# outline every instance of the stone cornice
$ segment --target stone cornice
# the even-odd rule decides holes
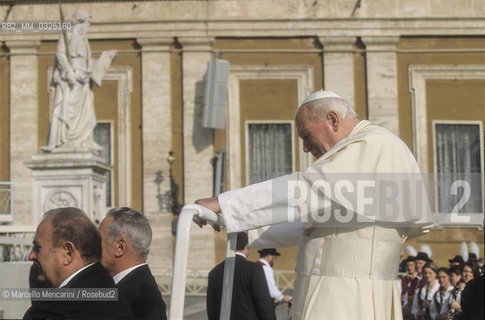
[[[392,51],[396,50],[396,46],[399,40],[399,37],[395,36],[393,37],[386,36],[382,37],[361,37],[362,41],[365,45],[367,51],[373,51],[371,50],[382,51],[390,50]]]
[[[38,47],[40,46],[40,41],[24,40],[11,40],[5,42],[6,47],[8,47],[10,51],[10,53],[19,54],[23,54],[27,55],[32,54],[37,54]]]
[[[319,36],[318,38],[319,42],[323,45],[324,52],[329,50],[333,52],[344,52],[353,51],[353,46],[356,41],[357,41],[356,37],[335,37]]]
[[[142,50],[161,50],[165,49],[169,51],[170,45],[174,43],[174,39],[172,38],[163,38],[159,37],[155,38],[148,38],[142,37],[144,38],[137,38],[136,41],[142,48]]]
[[[236,19],[203,21],[199,20],[176,20],[105,22],[92,23],[88,32],[88,39],[145,38],[191,38],[248,37],[304,37],[324,35],[329,38],[333,37],[416,36],[433,36],[440,35],[457,36],[484,35],[485,25],[485,18],[473,18],[402,18],[398,19],[384,18],[348,18],[326,19],[285,19],[263,20]],[[14,39],[58,39],[58,35],[52,34],[33,34],[3,33],[1,37],[5,40]]]
[[[206,37],[202,36],[204,37],[180,37],[179,36],[178,41],[182,46],[182,50],[197,51],[212,51],[213,46],[215,39],[211,37]]]

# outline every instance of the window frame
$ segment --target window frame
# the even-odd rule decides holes
[[[441,226],[454,227],[483,227],[485,206],[485,194],[484,187],[485,189],[484,170],[484,140],[483,121],[479,120],[444,120],[434,119],[431,121],[432,131],[432,141],[433,163],[433,169],[434,177],[433,190],[434,194],[433,199],[434,200],[433,204],[435,209],[433,214],[434,216],[434,221],[439,221]],[[453,125],[471,125],[478,126],[479,133],[480,153],[481,187],[482,185],[482,212],[466,213],[459,213],[457,217],[460,219],[466,219],[468,216],[469,222],[452,222],[452,217],[453,213],[439,212],[439,198],[437,178],[438,178],[438,167],[437,162],[438,158],[437,149],[438,147],[436,139],[437,137],[436,126],[440,124]]]
[[[245,140],[244,144],[245,150],[245,184],[249,185],[250,178],[249,161],[249,124],[290,124],[291,138],[291,146],[292,154],[291,159],[292,157],[291,164],[291,172],[295,172],[295,152],[296,154],[295,147],[295,124],[294,120],[245,120]]]
[[[115,185],[114,181],[115,179],[114,161],[115,153],[115,148],[114,143],[115,145],[114,134],[114,120],[97,120],[96,123],[99,124],[109,124],[110,132],[110,163],[108,163],[111,167],[111,181],[109,181],[111,193],[110,201],[110,205],[111,207],[115,207],[114,203]],[[107,194],[107,190],[105,190],[106,201],[108,199]],[[106,206],[106,202],[104,205]]]

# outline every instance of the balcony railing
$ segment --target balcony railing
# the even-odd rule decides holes
[[[208,277],[209,270],[191,269],[187,269],[186,277],[185,294],[187,296],[206,296]],[[292,270],[274,270],[275,280],[278,288],[284,293],[291,296],[294,286],[294,276],[295,272]],[[152,272],[156,279],[160,290],[163,296],[169,296],[172,292],[171,288],[172,286],[172,269],[153,268]]]
[[[0,226],[0,262],[27,261],[31,249],[33,245],[32,242],[33,238],[36,228],[35,226],[12,226],[8,225],[6,226]]]

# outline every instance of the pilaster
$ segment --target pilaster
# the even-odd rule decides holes
[[[149,259],[149,263],[152,268],[171,268],[173,264],[172,234],[171,225],[173,217],[172,213],[166,211],[162,212],[159,205],[159,196],[170,190],[169,171],[169,166],[166,160],[171,149],[171,95],[170,44],[174,42],[172,38],[141,38],[136,41],[142,46],[142,106],[143,172],[143,210],[151,224],[153,237]],[[162,171],[164,179],[160,188],[156,185],[157,171]],[[152,260],[151,256],[158,258]]]
[[[386,128],[398,136],[399,132],[398,105],[397,82],[397,66],[396,47],[399,37],[390,36],[388,37],[364,37],[362,40],[366,47],[367,73],[368,101],[368,116],[369,120]]]
[[[211,160],[214,155],[213,144],[213,129],[202,127],[202,116],[204,96],[204,78],[207,68],[207,63],[212,57],[212,45],[214,40],[210,38],[182,38],[178,40],[182,44],[183,56],[183,126],[184,156],[184,174],[185,204],[193,203],[196,199],[212,196],[213,172]],[[209,227],[200,229],[193,223],[189,257],[198,257],[192,261],[189,258],[189,268],[212,268],[215,262],[214,243],[214,231]]]
[[[353,48],[355,41],[355,37],[319,37],[319,41],[323,46],[324,51],[323,55],[324,77],[324,88],[327,90],[333,91],[345,99],[355,108],[355,98]]]
[[[14,217],[14,223],[19,224],[29,224],[33,223],[32,209],[32,189],[31,170],[25,166],[24,162],[30,160],[33,154],[38,152],[37,138],[38,118],[37,114],[38,102],[38,67],[37,52],[40,42],[38,41],[6,41],[6,45],[9,49],[10,53],[10,169],[10,176],[11,180],[14,184],[14,192],[15,196],[14,201],[15,212]]]

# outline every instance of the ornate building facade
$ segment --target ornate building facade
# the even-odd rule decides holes
[[[483,254],[483,126],[485,119],[485,8],[483,0],[415,0],[411,1],[365,0],[180,0],[173,1],[61,1],[66,20],[79,8],[86,10],[92,15],[88,36],[94,58],[105,50],[117,49],[118,53],[99,88],[94,88],[95,109],[100,138],[109,154],[105,160],[113,166],[107,195],[107,206],[129,206],[144,212],[151,221],[154,234],[151,263],[154,267],[171,269],[173,262],[172,220],[170,171],[178,188],[178,202],[187,204],[213,193],[213,158],[220,149],[224,152],[224,191],[240,187],[264,177],[264,168],[251,165],[264,148],[255,143],[273,138],[283,139],[285,147],[270,146],[277,155],[285,155],[278,173],[305,169],[313,160],[304,153],[296,133],[293,117],[296,106],[308,93],[323,88],[336,92],[353,104],[359,116],[383,126],[401,137],[414,153],[424,173],[439,173],[444,170],[442,153],[459,152],[458,145],[465,146],[474,164],[471,170],[456,159],[448,167],[481,175],[478,204],[468,210],[478,212],[469,226],[449,224],[409,243],[419,247],[420,243],[430,244],[437,262],[443,265],[458,252],[460,242],[477,241]],[[14,184],[14,213],[3,222],[14,225],[32,225],[37,218],[33,216],[32,172],[25,164],[45,145],[51,115],[49,77],[53,66],[59,33],[23,28],[22,21],[60,21],[58,1],[0,1],[0,10],[3,26],[0,36],[0,180]],[[223,130],[202,127],[204,80],[208,62],[218,54],[230,63],[226,117]],[[191,268],[209,269],[223,257],[225,236],[194,226],[189,264]],[[291,270],[294,266],[295,248],[284,250],[286,258],[277,267]],[[18,33],[8,29],[8,21],[17,23]],[[166,161],[171,150],[175,158],[172,166]],[[439,142],[439,137],[449,142],[448,147]]]

